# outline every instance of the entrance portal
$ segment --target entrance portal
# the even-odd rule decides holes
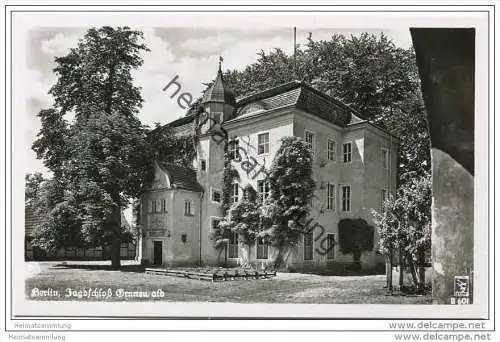
[[[154,241],[153,262],[154,265],[162,265],[162,241]]]

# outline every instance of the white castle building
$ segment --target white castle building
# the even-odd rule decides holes
[[[313,176],[317,184],[311,212],[311,219],[320,224],[325,231],[315,230],[303,237],[288,259],[288,265],[297,269],[324,269],[340,267],[353,261],[353,254],[342,254],[338,244],[338,222],[344,218],[363,219],[369,224],[373,224],[371,208],[380,210],[382,201],[396,189],[398,148],[400,141],[396,137],[355,115],[354,111],[341,102],[301,82],[295,81],[237,99],[225,84],[220,67],[216,79],[203,96],[202,105],[205,112],[227,132],[231,148],[241,148],[260,165],[248,174],[240,168],[242,163],[232,162],[240,177],[231,190],[231,203],[241,199],[242,189],[249,183],[264,199],[270,191],[262,168],[269,169],[283,136],[299,136],[311,145],[314,155]],[[242,253],[248,253],[235,236],[231,236],[228,244],[222,252],[215,248],[209,234],[222,215],[221,204],[223,196],[224,146],[210,134],[200,134],[192,169],[157,162],[154,181],[141,198],[142,256],[141,260],[148,264],[169,266],[176,265],[211,265],[237,263]],[[178,135],[192,134],[196,124],[195,115],[190,115],[166,124]],[[363,269],[372,269],[384,261],[377,251],[377,233],[375,229],[373,251],[365,251],[360,258]],[[253,263],[265,263],[272,255],[272,248],[259,241],[248,252]],[[170,92],[181,86],[173,83]],[[319,253],[325,246],[329,253]]]

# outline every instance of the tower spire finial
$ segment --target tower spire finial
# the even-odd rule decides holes
[[[222,55],[219,55],[219,72],[222,72],[221,63],[222,65],[223,59]]]

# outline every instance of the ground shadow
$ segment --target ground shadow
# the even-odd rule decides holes
[[[131,265],[123,265],[118,269],[112,267],[111,264],[107,265],[97,264],[69,264],[64,262],[50,267],[52,269],[80,269],[90,271],[102,270],[105,271],[119,271],[124,272],[145,273],[145,266],[137,264]]]

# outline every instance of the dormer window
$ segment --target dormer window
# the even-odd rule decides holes
[[[260,112],[265,110],[266,108],[260,103],[251,103],[242,108],[239,114],[239,115],[243,115],[242,116],[247,114]]]

